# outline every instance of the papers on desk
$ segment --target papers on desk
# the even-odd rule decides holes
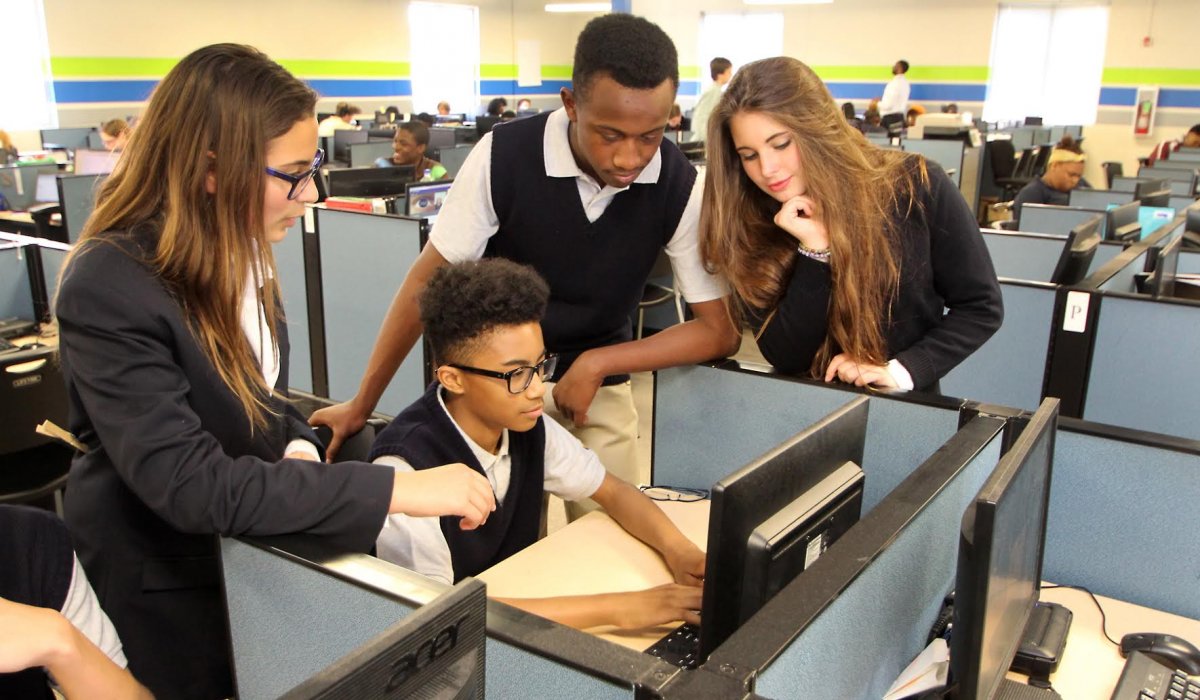
[[[935,638],[900,675],[884,696],[883,700],[897,700],[915,695],[936,688],[945,686],[948,677],[949,657],[948,645],[943,638]]]

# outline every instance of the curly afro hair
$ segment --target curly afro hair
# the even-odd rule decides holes
[[[419,298],[420,318],[436,364],[463,362],[477,349],[487,333],[501,327],[541,322],[549,299],[549,284],[532,268],[499,257],[446,265],[437,270]]]
[[[615,13],[600,16],[589,21],[578,37],[575,51],[572,79],[574,92],[578,100],[584,101],[592,80],[606,74],[624,87],[636,89],[653,89],[669,78],[677,91],[679,84],[678,55],[673,42],[661,28],[645,19],[627,14]]]

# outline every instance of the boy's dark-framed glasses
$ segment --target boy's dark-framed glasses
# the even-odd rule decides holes
[[[459,364],[449,364],[448,366],[464,371],[483,376],[506,380],[508,391],[512,394],[519,394],[525,391],[530,385],[535,375],[544,381],[553,376],[559,356],[555,354],[548,354],[542,361],[533,366],[520,366],[505,372],[501,372],[473,367]]]
[[[290,188],[287,199],[294,200],[302,194],[319,170],[324,160],[325,154],[324,149],[318,148],[310,168],[299,174],[295,175],[276,170],[269,167],[264,168],[267,174],[290,183]]]

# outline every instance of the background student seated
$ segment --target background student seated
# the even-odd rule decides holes
[[[1147,159],[1147,165],[1153,165],[1157,160],[1164,159],[1170,159],[1170,155],[1183,147],[1195,148],[1200,147],[1200,124],[1195,124],[1179,139],[1172,139],[1164,141],[1155,146]]]
[[[1042,176],[1031,181],[1019,191],[1013,202],[1013,218],[1019,218],[1021,206],[1025,204],[1047,204],[1065,206],[1069,204],[1069,192],[1078,187],[1091,187],[1082,176],[1085,164],[1085,157],[1081,148],[1070,135],[1064,135],[1061,141],[1054,148],[1047,162],[1046,172]]]
[[[413,165],[416,178],[421,179],[427,170],[432,180],[444,179],[448,177],[447,169],[439,162],[425,155],[430,138],[429,128],[421,121],[411,121],[398,124],[393,140],[394,155],[389,158],[379,158],[376,162],[377,167]]]
[[[641,491],[606,472],[596,455],[542,411],[548,378],[557,358],[547,353],[539,324],[549,299],[549,286],[533,269],[501,258],[443,266],[432,277],[420,298],[421,320],[434,355],[437,381],[380,433],[370,454],[374,461],[403,471],[424,470],[447,460],[464,463],[487,477],[496,493],[497,509],[476,531],[462,531],[456,518],[391,516],[377,540],[377,556],[448,583],[475,575],[532,544],[537,539],[543,490],[569,500],[592,497],[625,529],[661,553],[677,582],[641,592],[560,598],[505,600],[516,607],[580,628],[608,625],[639,627],[682,619],[696,620],[705,562],[702,554]]]
[[[345,102],[339,102],[336,107],[334,114],[321,121],[318,126],[318,136],[325,137],[333,136],[335,131],[358,128],[353,118],[361,112],[360,108]]]

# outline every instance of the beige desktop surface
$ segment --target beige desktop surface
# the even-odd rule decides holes
[[[602,512],[592,512],[477,576],[487,584],[489,596],[522,598],[574,595],[640,590],[672,582],[672,576],[660,556],[652,549],[627,533],[612,519]],[[703,550],[707,544],[708,501],[687,503],[664,501],[655,501],[681,531]],[[675,623],[633,632],[598,627],[588,631],[615,643],[640,651],[651,645],[681,623]]]
[[[1050,678],[1053,688],[1066,700],[1102,700],[1110,697],[1118,682],[1125,662],[1114,645],[1106,639],[1101,631],[1101,614],[1087,593],[1073,589],[1043,589],[1040,600],[1062,604],[1073,612],[1073,619],[1060,665]],[[1139,632],[1168,633],[1200,645],[1200,621],[1097,595],[1106,617],[1108,634],[1118,643],[1125,634]],[[1023,676],[1009,673],[1011,678],[1024,680]]]

